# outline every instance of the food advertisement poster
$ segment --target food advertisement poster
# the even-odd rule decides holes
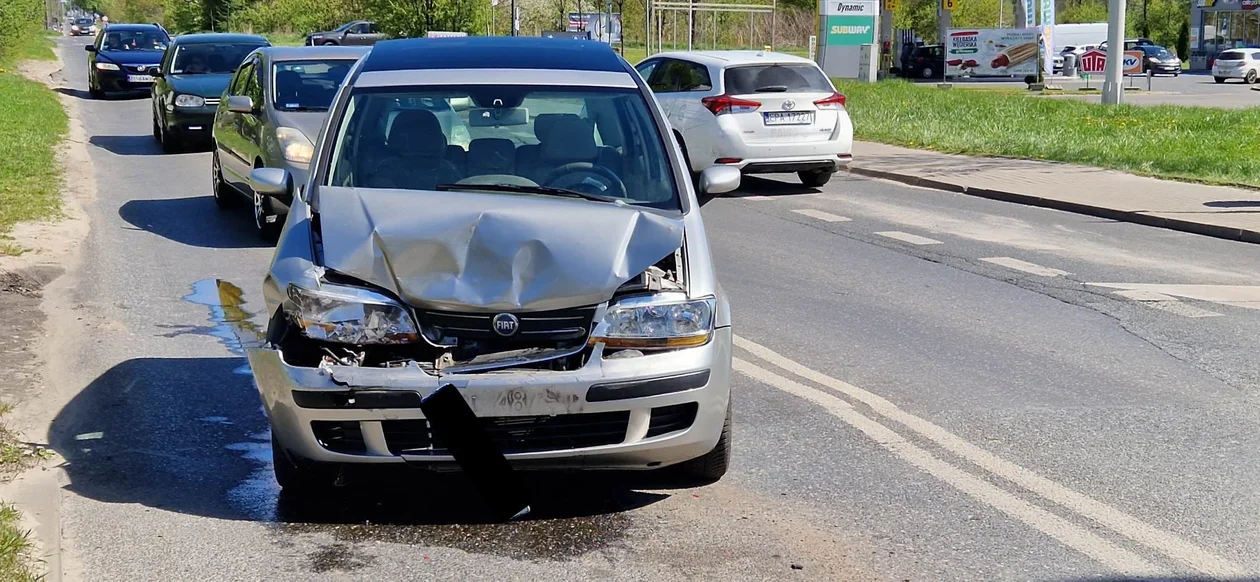
[[[1040,65],[1038,58],[1038,28],[1028,29],[950,29],[945,53],[946,75],[951,76],[1013,76],[1035,75]]]

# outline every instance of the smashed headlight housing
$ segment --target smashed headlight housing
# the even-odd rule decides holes
[[[655,295],[624,298],[609,306],[603,318],[596,326],[590,338],[590,344],[604,343],[607,348],[661,349],[694,347],[707,344],[713,335],[716,300],[712,297],[690,299],[680,293],[660,293]]]
[[[310,339],[349,344],[404,344],[417,342],[419,338],[418,327],[409,312],[397,302],[379,293],[360,288],[325,284],[314,290],[291,285],[287,289],[288,299],[283,308],[296,326]]]

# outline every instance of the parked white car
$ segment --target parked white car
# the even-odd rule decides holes
[[[1260,49],[1232,49],[1220,53],[1214,62],[1212,69],[1212,75],[1216,83],[1223,83],[1228,79],[1242,79],[1246,83],[1251,84],[1256,82],[1260,73]]]
[[[717,164],[739,168],[744,174],[797,173],[804,185],[818,187],[828,182],[832,175],[851,160],[853,126],[846,110],[846,99],[813,61],[791,55],[758,51],[663,52],[641,62],[635,67],[650,86],[667,117],[693,174]]]

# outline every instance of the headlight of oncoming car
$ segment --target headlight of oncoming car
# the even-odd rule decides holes
[[[195,95],[181,94],[176,96],[174,103],[178,107],[200,107],[205,105],[205,98]]]
[[[417,342],[419,338],[416,324],[406,309],[388,297],[365,289],[325,284],[316,290],[290,285],[284,308],[289,317],[307,337],[323,341],[352,344],[400,344]]]
[[[301,131],[288,127],[277,127],[275,133],[285,159],[291,163],[308,164],[313,156],[313,144]]]
[[[119,66],[113,63],[103,62],[97,62],[95,65],[98,70],[105,70],[116,71],[120,70]]]
[[[680,293],[663,293],[650,296],[628,298],[610,305],[604,317],[596,326],[590,340],[590,344],[603,343],[609,348],[637,348],[641,349],[694,347],[706,344],[711,338],[714,327],[715,298],[690,299]]]

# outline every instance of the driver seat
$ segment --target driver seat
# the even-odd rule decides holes
[[[594,124],[589,120],[572,114],[557,115],[549,121],[549,127],[539,136],[538,163],[530,171],[529,177],[540,184],[551,172],[564,165],[576,162],[587,162],[604,166],[619,174],[621,170],[620,155],[613,149],[597,147],[594,135]]]
[[[462,177],[456,167],[447,158],[447,139],[436,116],[428,110],[405,110],[397,114],[390,128],[384,152],[367,180],[368,187],[420,190],[431,190],[438,184],[458,182]]]

